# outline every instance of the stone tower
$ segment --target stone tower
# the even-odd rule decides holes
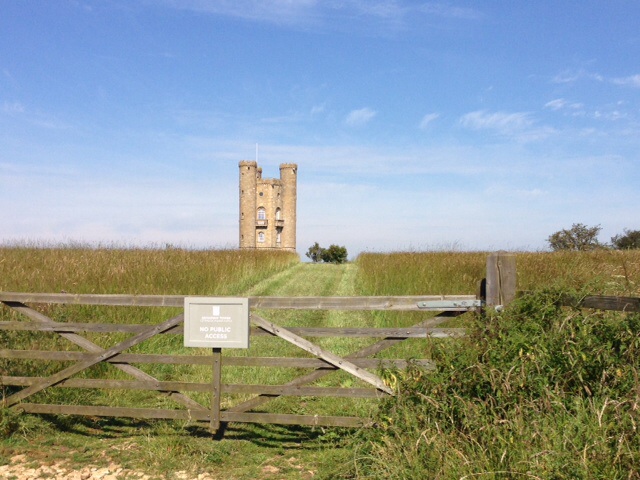
[[[240,161],[239,166],[240,173],[239,182],[240,216],[239,225],[239,242],[240,248],[263,248],[296,251],[296,214],[297,192],[297,164],[280,164],[280,179],[262,178],[262,170],[255,161]]]

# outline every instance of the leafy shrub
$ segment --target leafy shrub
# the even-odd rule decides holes
[[[316,241],[308,250],[305,255],[315,263],[319,262],[341,264],[346,262],[348,254],[346,247],[333,244],[326,248],[321,247]]]
[[[640,230],[630,230],[624,229],[624,235],[617,235],[611,238],[612,245],[616,248],[621,250],[632,249],[640,249]]]
[[[459,341],[442,341],[432,346],[438,369],[431,375],[414,366],[405,371],[388,371],[384,374],[398,384],[397,396],[383,402],[377,419],[378,428],[362,431],[353,443],[358,452],[351,468],[342,473],[343,477],[387,478],[462,478],[481,474],[487,478],[637,478],[640,474],[640,439],[636,431],[640,418],[640,386],[638,378],[640,367],[640,315],[570,310],[555,306],[559,293],[545,292],[523,297],[503,312],[477,321],[469,336]]]
[[[598,242],[597,237],[602,228],[599,225],[594,227],[589,227],[580,223],[572,225],[571,229],[563,229],[549,236],[547,240],[550,246],[554,251],[565,250],[586,251],[595,249],[603,246]]]

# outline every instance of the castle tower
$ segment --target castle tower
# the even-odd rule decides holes
[[[240,197],[240,248],[268,248],[295,251],[296,247],[296,213],[297,191],[297,164],[280,164],[280,179],[262,178],[262,169],[253,161],[239,161],[240,177],[239,193]]]

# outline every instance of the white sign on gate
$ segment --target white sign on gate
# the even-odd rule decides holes
[[[184,345],[188,347],[231,348],[249,348],[249,313],[248,298],[218,297],[184,297]]]

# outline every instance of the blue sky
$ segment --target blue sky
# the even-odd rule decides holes
[[[298,250],[302,255],[312,243],[346,245],[351,257],[360,252],[454,248],[462,250],[543,250],[549,234],[577,223],[602,226],[600,241],[640,226],[640,3],[634,0],[584,1],[234,0],[22,0],[0,0],[0,241],[115,243],[134,246],[174,244],[198,248],[238,246],[238,161],[258,159],[266,177],[277,177],[279,163],[298,163]]]

